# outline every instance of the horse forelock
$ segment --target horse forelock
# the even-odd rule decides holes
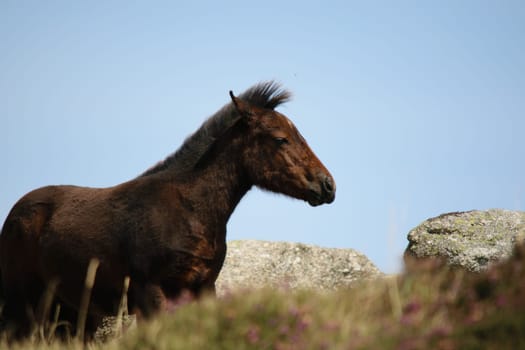
[[[199,129],[189,136],[179,148],[179,149],[165,159],[149,169],[140,176],[141,177],[157,173],[168,168],[178,174],[182,174],[192,170],[199,161],[215,142],[220,137],[234,125],[241,117],[236,111],[234,105],[230,102],[205,121]],[[240,99],[256,107],[273,110],[278,106],[290,100],[292,96],[290,92],[282,88],[281,85],[273,81],[258,83],[239,95]]]
[[[240,95],[239,98],[257,107],[269,109],[274,109],[278,106],[290,100],[292,95],[289,91],[283,89],[281,85],[273,81],[268,81],[266,82],[262,82],[253,86]]]

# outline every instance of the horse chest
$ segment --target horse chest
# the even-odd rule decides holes
[[[226,248],[224,240],[216,240],[208,239],[202,230],[180,230],[181,225],[177,225],[176,230],[164,230],[149,236],[145,239],[140,239],[135,242],[133,249],[132,260],[133,270],[137,271],[148,280],[163,281],[176,285],[196,285],[214,280],[217,276],[224,260]],[[199,227],[195,223],[193,227]]]
[[[207,289],[214,286],[215,281],[221,269],[225,254],[221,251],[217,251],[213,259],[207,259],[197,256],[192,253],[177,251],[170,251],[169,258],[165,260],[162,266],[153,273],[157,276],[152,281],[159,284],[166,297],[176,297],[184,290],[190,291],[196,295],[200,294],[203,289]]]

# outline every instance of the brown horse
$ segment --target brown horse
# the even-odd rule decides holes
[[[306,201],[313,206],[332,202],[335,197],[335,183],[331,175],[314,154],[291,121],[273,109],[290,99],[290,94],[272,82],[257,84],[236,98],[230,90],[232,101],[210,118],[173,154],[137,178],[110,188],[92,188],[72,186],[47,186],[28,193],[15,204],[5,221],[0,238],[0,267],[5,301],[3,317],[19,336],[27,335],[42,316],[39,304],[48,285],[53,281],[58,281],[55,293],[56,300],[70,310],[70,320],[75,322],[84,287],[86,268],[93,257],[100,261],[89,306],[87,332],[95,330],[103,316],[116,314],[119,305],[126,276],[130,278],[128,305],[130,311],[145,317],[166,309],[184,292],[197,297],[205,291],[214,292],[214,284],[224,261],[226,250],[226,224],[238,203],[253,185]]]

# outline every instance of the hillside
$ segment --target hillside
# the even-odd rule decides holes
[[[408,263],[406,272],[398,277],[381,278],[363,283],[356,287],[325,292],[266,289],[240,292],[218,299],[208,298],[182,306],[172,314],[167,314],[130,330],[119,339],[101,344],[89,344],[89,349],[323,349],[410,349],[433,348],[440,349],[521,348],[525,347],[525,303],[522,296],[525,291],[525,248],[520,245],[510,259],[479,274],[448,266],[440,260],[417,260],[415,264]],[[64,345],[54,341],[48,346],[33,341],[12,348],[17,349],[81,349],[83,345],[74,341]]]
[[[87,344],[88,349],[349,349],[525,349],[525,244],[523,240],[523,213],[518,213],[490,211],[445,214],[425,221],[409,234],[410,243],[405,256],[405,271],[397,276],[385,276],[363,255],[350,249],[330,249],[285,242],[240,241],[232,243],[223,271],[218,281],[219,298],[206,297],[198,301],[185,300],[174,312],[162,315],[151,321],[137,323],[125,321],[124,332],[110,325],[103,330],[115,336]],[[0,348],[27,349],[85,349],[83,343],[73,338],[63,344],[44,329],[29,341],[15,345],[0,341]],[[452,252],[459,255],[474,252],[478,258],[482,252],[490,253],[482,267],[473,269],[470,264],[463,265],[453,260]],[[493,254],[494,246],[501,247],[500,260]],[[453,246],[446,241],[462,243]]]

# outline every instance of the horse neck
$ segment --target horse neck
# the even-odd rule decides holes
[[[240,157],[241,152],[233,144],[223,147],[218,147],[220,150],[213,154],[200,166],[196,169],[184,175],[183,185],[185,189],[184,194],[197,210],[197,215],[200,216],[200,220],[217,227],[225,227],[229,218],[242,198],[252,186],[242,167]]]

